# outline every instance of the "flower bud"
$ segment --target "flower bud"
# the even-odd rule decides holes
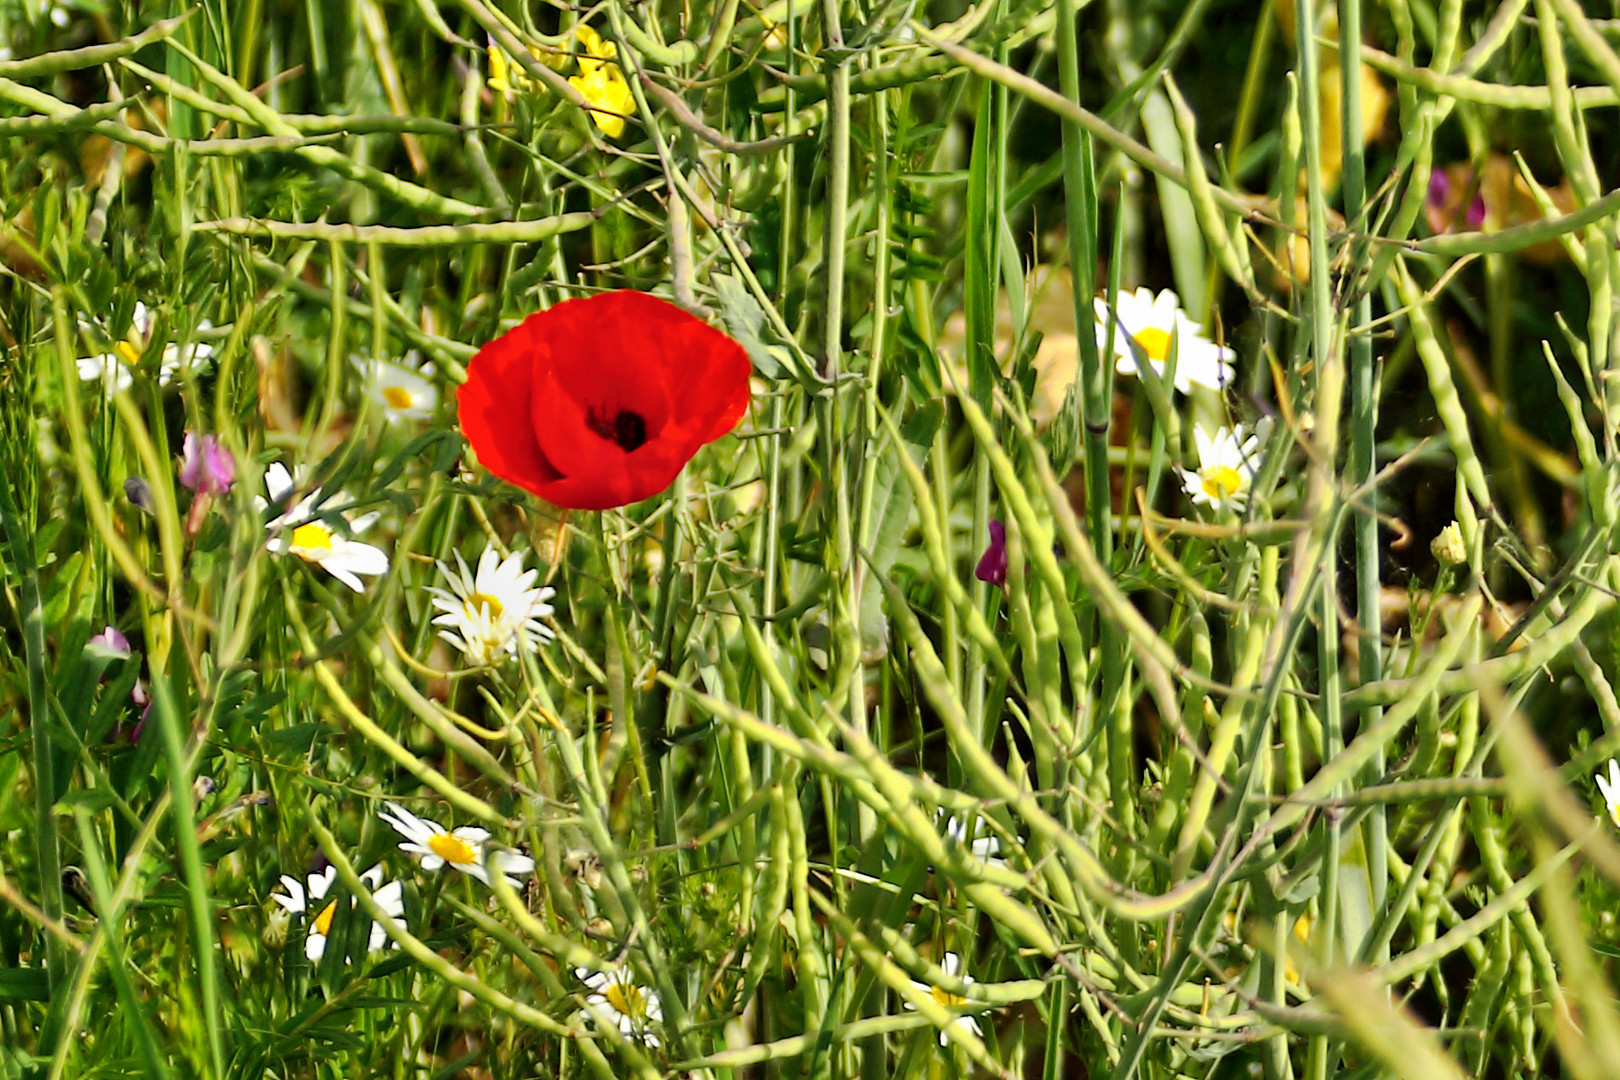
[[[149,485],[143,478],[136,476],[130,476],[124,482],[123,487],[126,496],[133,505],[149,515],[154,513],[154,505],[153,496]]]
[[[1467,561],[1467,550],[1458,523],[1454,521],[1444,528],[1431,542],[1431,551],[1438,562],[1445,566],[1454,566],[1462,564]]]
[[[999,520],[991,519],[988,524],[990,536],[990,543],[975,567],[975,577],[979,580],[997,586],[1005,586],[1008,569],[1008,559],[1005,543],[1005,525]]]

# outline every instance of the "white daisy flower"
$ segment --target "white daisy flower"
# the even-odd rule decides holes
[[[280,880],[288,895],[273,893],[270,898],[289,913],[304,915],[308,923],[305,944],[305,955],[312,961],[319,961],[324,954],[337,906],[336,901],[327,902],[312,913],[318,902],[324,900],[335,881],[336,869],[329,865],[323,873],[308,875],[307,889],[295,878],[283,874]],[[392,918],[403,919],[404,913],[401,882],[397,881],[382,885],[383,870],[379,864],[359,876],[381,908]],[[367,952],[375,952],[383,948],[387,942],[386,931],[375,920],[370,927]],[[351,896],[351,908],[357,904],[357,900]]]
[[[555,594],[553,588],[531,588],[539,570],[522,570],[522,555],[516,551],[502,561],[492,544],[485,547],[474,575],[457,552],[458,573],[440,561],[437,566],[449,589],[429,587],[434,607],[444,612],[433,620],[434,625],[445,627],[439,636],[461,650],[473,667],[489,667],[517,654],[519,646],[531,652],[539,643],[555,636],[540,620],[550,615],[554,608],[545,602]]]
[[[948,1010],[958,1009],[969,1003],[969,999],[936,986],[913,981],[912,986],[918,990],[929,995],[937,1005]],[[961,972],[961,958],[955,952],[946,952],[941,960],[940,967],[949,976],[971,986],[975,980]],[[969,1031],[974,1035],[982,1037],[982,1031],[975,1017],[971,1015],[961,1015],[952,1020],[950,1026]],[[938,1036],[940,1046],[946,1046],[950,1040],[946,1029],[941,1029]],[[905,1002],[906,1009],[916,1009],[910,1002]]]
[[[377,359],[364,360],[359,357],[350,357],[351,362],[362,376],[365,395],[381,408],[382,413],[391,424],[406,420],[430,420],[438,400],[438,390],[425,376],[433,373],[433,365],[419,365],[420,354],[413,350],[405,356],[403,364]]]
[[[630,970],[626,967],[612,972],[594,972],[580,966],[575,973],[592,993],[585,998],[585,1010],[597,1023],[615,1027],[625,1038],[634,1038],[651,1047],[659,1047],[659,1038],[652,1025],[662,1021],[661,1003],[657,993],[636,983]]]
[[[1116,304],[1117,326],[1111,349],[1107,340],[1108,306],[1103,298],[1094,299],[1098,347],[1114,357],[1119,374],[1136,375],[1139,361],[1132,345],[1141,350],[1157,375],[1163,376],[1174,339],[1176,354],[1175,389],[1186,395],[1197,385],[1220,391],[1234,380],[1233,351],[1202,336],[1200,324],[1191,320],[1181,308],[1176,292],[1166,289],[1155,297],[1150,290],[1142,286],[1133,293],[1119,293]]]
[[[80,380],[84,382],[99,381],[103,383],[103,391],[108,398],[128,390],[133,381],[133,375],[120,353],[78,358],[76,364]],[[120,341],[116,347],[122,347],[128,343]]]
[[[1602,773],[1596,774],[1595,778],[1599,789],[1603,797],[1610,817],[1617,827],[1620,827],[1620,761],[1610,758],[1607,780]]]
[[[1197,470],[1181,469],[1185,491],[1196,505],[1208,505],[1219,513],[1228,509],[1241,510],[1246,504],[1253,479],[1260,465],[1259,449],[1269,430],[1269,420],[1263,419],[1246,439],[1243,425],[1231,429],[1221,426],[1212,437],[1202,426],[1195,426],[1193,432],[1199,463]]]
[[[216,351],[213,346],[201,341],[193,341],[183,345],[171,343],[165,345],[160,361],[159,374],[160,384],[166,385],[182,370],[195,373],[202,370],[212,358]],[[212,329],[211,320],[203,319],[196,325],[199,332]]]
[[[965,845],[970,853],[978,860],[1000,862],[999,837],[986,830],[983,835],[976,835],[970,840],[968,836],[969,826],[977,823],[978,818],[976,814],[965,820],[955,815],[949,815],[942,806],[936,813],[936,825],[943,825],[947,844]]]
[[[265,525],[271,536],[266,548],[278,554],[292,554],[321,567],[356,592],[364,591],[364,584],[357,575],[377,576],[389,569],[388,555],[380,548],[345,537],[317,516],[321,503],[321,489],[317,487],[282,514]],[[284,466],[276,462],[265,471],[265,485],[271,501],[280,500],[293,491],[297,482]],[[374,512],[354,518],[343,516],[352,532],[364,532],[380,516]],[[262,512],[270,503],[257,496],[254,501]]]
[[[399,849],[420,856],[420,864],[424,870],[435,871],[447,864],[487,885],[491,883],[486,866],[505,877],[509,885],[515,889],[521,885],[515,875],[526,875],[534,869],[534,861],[527,856],[501,848],[486,848],[490,833],[479,827],[461,827],[449,832],[433,821],[420,818],[400,806],[389,805],[378,812],[378,816],[408,840]]]
[[[110,353],[79,358],[76,363],[81,382],[101,381],[107,396],[126,391],[132,383],[132,367],[139,363],[151,343],[154,321],[152,313],[143,302],[137,301],[133,312],[130,327],[125,337],[114,342]],[[214,347],[202,342],[192,342],[183,346],[171,342],[164,346],[159,365],[159,383],[166,386],[182,370],[199,371],[214,354]],[[210,329],[212,325],[206,318],[198,324],[198,331]]]

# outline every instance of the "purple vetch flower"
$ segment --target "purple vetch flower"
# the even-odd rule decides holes
[[[121,722],[115,732],[115,737],[127,737],[127,742],[132,745],[139,743],[152,707],[153,699],[142,681],[138,679],[131,691],[131,702],[141,709],[139,718],[133,727],[126,729]]]
[[[1430,205],[1439,206],[1444,204],[1450,193],[1451,187],[1450,181],[1443,169],[1431,169],[1428,185],[1427,201]]]
[[[227,493],[235,479],[235,462],[231,454],[212,435],[187,432],[184,439],[180,475],[182,485],[200,495],[217,497]]]
[[[1425,204],[1425,214],[1433,231],[1438,234],[1454,231],[1460,221],[1469,231],[1479,231],[1485,224],[1486,206],[1483,194],[1474,171],[1465,164],[1432,169]]]
[[[134,655],[134,650],[128,638],[114,626],[108,624],[102,632],[88,639],[87,646],[96,646],[112,652],[118,656],[126,658]],[[143,682],[138,678],[130,692],[131,702],[141,709],[140,718],[133,728],[127,731],[128,742],[134,743],[138,741],[152,704],[152,698]],[[120,723],[112,737],[121,739],[126,737],[126,728]],[[104,673],[100,681],[106,682],[107,677]]]
[[[111,625],[107,625],[102,632],[89,638],[87,645],[99,646],[125,657],[132,655],[133,651],[130,643],[126,636],[115,627]]]
[[[976,565],[975,576],[978,580],[1000,587],[1005,585],[1008,568],[1008,560],[1005,543],[1005,527],[1002,521],[993,518],[988,524],[990,543]]]

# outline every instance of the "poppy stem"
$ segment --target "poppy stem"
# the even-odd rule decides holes
[[[604,607],[608,626],[608,661],[607,666],[609,701],[615,722],[624,724],[629,745],[628,750],[642,797],[650,801],[652,789],[645,761],[644,740],[629,700],[628,684],[633,665],[621,606],[626,599],[609,546],[605,511],[590,513],[591,529],[606,576],[611,583],[609,601]]]

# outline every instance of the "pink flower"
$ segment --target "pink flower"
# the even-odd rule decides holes
[[[1465,163],[1431,170],[1425,208],[1425,213],[1432,230],[1437,234],[1454,231],[1460,222],[1470,231],[1478,231],[1485,225],[1486,207],[1482,191],[1471,167]]]
[[[125,657],[130,656],[133,650],[127,637],[114,626],[107,625],[101,633],[93,636],[88,640],[87,644],[101,647]]]
[[[187,432],[184,439],[180,477],[181,484],[197,494],[216,497],[224,494],[230,489],[235,477],[235,465],[233,456],[210,435]]]

